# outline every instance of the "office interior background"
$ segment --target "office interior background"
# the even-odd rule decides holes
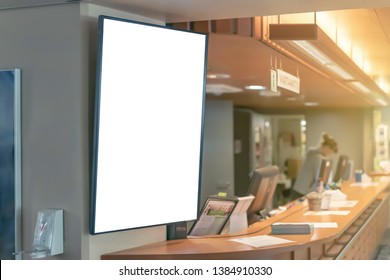
[[[235,182],[235,155],[240,149],[241,143],[235,141],[234,114],[246,112],[262,131],[262,140],[267,141],[267,156],[260,159],[278,164],[282,161],[278,148],[286,137],[294,137],[294,148],[287,152],[296,156],[303,155],[307,148],[317,145],[322,132],[329,132],[339,142],[339,154],[346,154],[355,162],[355,168],[369,172],[375,169],[375,127],[380,124],[390,124],[389,96],[390,92],[390,23],[390,1],[339,1],[332,3],[325,1],[247,1],[140,1],[124,0],[110,1],[100,0],[83,1],[36,0],[32,1],[0,1],[0,69],[20,68],[22,73],[22,245],[24,250],[31,249],[37,210],[47,208],[62,208],[65,212],[65,252],[56,259],[99,259],[101,254],[164,240],[166,236],[165,226],[141,229],[93,236],[88,233],[92,127],[95,87],[97,41],[97,16],[102,14],[162,25],[170,23],[210,32],[203,160],[202,199],[221,190],[234,194]],[[334,41],[334,46],[326,46],[335,60],[339,58],[346,70],[358,74],[363,87],[347,82],[312,59],[299,53],[296,48],[282,42],[281,49],[266,40],[267,31],[262,23],[303,22],[316,23],[323,29],[328,28],[328,37]],[[278,68],[300,77],[300,94],[281,89],[280,96],[270,96],[270,68]],[[245,86],[259,83],[269,89],[263,92],[247,90]],[[145,114],[154,114],[148,110],[148,104],[133,104],[145,107]],[[164,159],[159,159],[154,165],[164,164]],[[342,42],[342,38],[350,38],[350,42]],[[297,16],[285,16],[296,13],[305,13]],[[250,164],[259,159],[255,155]]]

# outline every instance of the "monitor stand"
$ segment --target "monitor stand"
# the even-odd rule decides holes
[[[262,221],[268,218],[268,211],[265,209],[262,210],[258,212],[260,213],[256,214],[254,213],[248,214],[248,225],[250,225],[256,222]]]

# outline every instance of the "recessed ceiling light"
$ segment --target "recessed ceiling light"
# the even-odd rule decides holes
[[[305,102],[304,105],[307,106],[317,106],[320,104],[317,102]]]
[[[250,86],[246,86],[245,89],[250,90],[265,90],[266,88],[265,86],[259,85],[248,85]]]
[[[228,74],[221,73],[217,73],[215,74],[209,74],[208,73],[207,78],[212,79],[229,79],[231,76]]]
[[[243,89],[224,84],[206,84],[206,93],[210,93],[218,96],[226,93],[237,93],[243,91],[241,90]]]
[[[286,100],[289,101],[296,101],[299,99],[296,97],[287,97]]]
[[[265,97],[277,97],[281,96],[281,92],[279,91],[273,92],[275,91],[265,90],[261,90],[260,92],[259,90],[259,95]]]

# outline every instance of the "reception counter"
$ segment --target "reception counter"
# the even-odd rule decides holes
[[[233,235],[223,235],[165,241],[102,255],[100,259],[111,260],[140,259],[200,259],[204,260],[211,259],[294,259],[300,260],[323,259],[371,259],[384,232],[388,225],[389,205],[388,182],[375,182],[375,183],[359,185],[352,183],[344,183],[340,190],[347,195],[347,200],[359,201],[352,207],[331,208],[330,210],[350,211],[347,215],[305,215],[309,211],[307,201],[302,202],[296,201],[290,204],[287,210],[268,219],[254,224],[244,231]],[[311,234],[289,235],[271,235],[271,224],[276,222],[291,223],[299,222],[308,223],[337,223],[337,228],[316,228]],[[256,247],[232,241],[237,238],[245,238],[263,235],[268,235],[292,241],[290,243],[260,247]]]

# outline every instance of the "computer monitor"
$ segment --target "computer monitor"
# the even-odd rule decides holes
[[[328,183],[330,178],[331,171],[332,165],[332,161],[329,159],[322,159],[318,170],[314,187],[316,187],[318,184],[319,179],[321,179],[324,183],[324,185]]]
[[[346,181],[352,178],[354,170],[354,161],[352,160],[348,160],[347,166],[345,172],[344,172],[342,180]]]
[[[348,156],[344,155],[340,155],[337,165],[334,178],[333,177],[333,182],[335,182],[337,183],[341,181],[345,178],[345,174],[348,168],[349,159]]]
[[[266,216],[273,207],[273,197],[279,176],[280,172],[278,167],[274,165],[260,168],[255,170],[252,174],[251,179],[248,190],[248,195],[254,195],[255,197],[252,203],[247,212],[248,214],[248,225],[260,220]]]

